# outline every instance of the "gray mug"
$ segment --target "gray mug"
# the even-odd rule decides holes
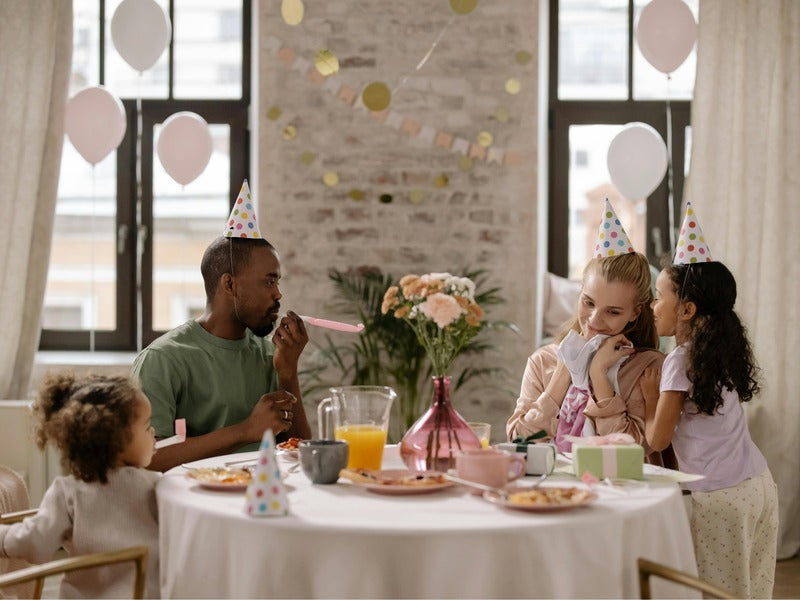
[[[346,441],[338,440],[305,440],[298,443],[298,448],[302,470],[313,483],[326,484],[334,483],[338,480],[340,471],[347,466],[349,454],[349,448]]]

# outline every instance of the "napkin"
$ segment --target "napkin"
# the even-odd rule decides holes
[[[266,429],[261,442],[257,464],[253,472],[253,478],[246,492],[244,512],[250,516],[285,516],[289,514],[289,504],[287,494],[281,478],[275,454],[275,440],[271,429]]]
[[[608,336],[599,334],[587,341],[576,330],[570,330],[560,344],[558,350],[558,356],[570,372],[572,383],[576,388],[589,390],[589,372],[592,359],[602,343]],[[620,366],[629,357],[623,356],[608,369],[608,376],[615,392],[619,394],[617,376]]]

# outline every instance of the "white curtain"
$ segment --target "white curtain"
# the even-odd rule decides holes
[[[0,398],[26,398],[34,355],[39,341],[41,309],[47,274],[64,129],[64,118],[72,55],[72,0],[1,0],[0,5],[0,234],[3,238],[0,259]]]
[[[794,555],[800,547],[800,369],[796,363],[800,354],[800,143],[800,2],[793,0],[701,0],[699,18],[697,76],[692,109],[693,149],[686,197],[694,204],[713,257],[727,264],[736,277],[739,291],[737,308],[749,330],[762,373],[762,393],[747,406],[751,435],[766,457],[780,490],[780,533],[778,554],[782,559]]]

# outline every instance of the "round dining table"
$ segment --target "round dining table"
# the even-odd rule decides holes
[[[290,508],[289,516],[247,516],[243,491],[207,489],[186,476],[185,467],[173,468],[162,477],[156,488],[159,509],[161,593],[167,598],[639,598],[637,558],[646,558],[696,575],[696,568],[690,530],[680,490],[676,484],[647,482],[621,487],[593,486],[598,498],[588,505],[557,512],[525,512],[496,505],[457,486],[422,494],[383,495],[342,479],[331,485],[312,484],[292,460],[278,455],[279,468],[287,474],[284,481]],[[687,589],[656,579],[650,584],[654,597],[698,597]],[[216,467],[235,460],[257,459],[257,452],[211,458],[190,464],[194,467]],[[383,468],[402,468],[396,446],[386,446]],[[583,485],[567,475],[553,475],[541,485]],[[522,485],[532,484],[535,480],[531,476],[518,481]]]

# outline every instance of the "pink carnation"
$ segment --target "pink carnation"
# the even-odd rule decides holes
[[[426,316],[435,322],[440,329],[444,329],[454,321],[462,314],[463,310],[455,299],[451,296],[441,293],[435,293],[428,296],[425,302],[421,303],[418,308]]]

